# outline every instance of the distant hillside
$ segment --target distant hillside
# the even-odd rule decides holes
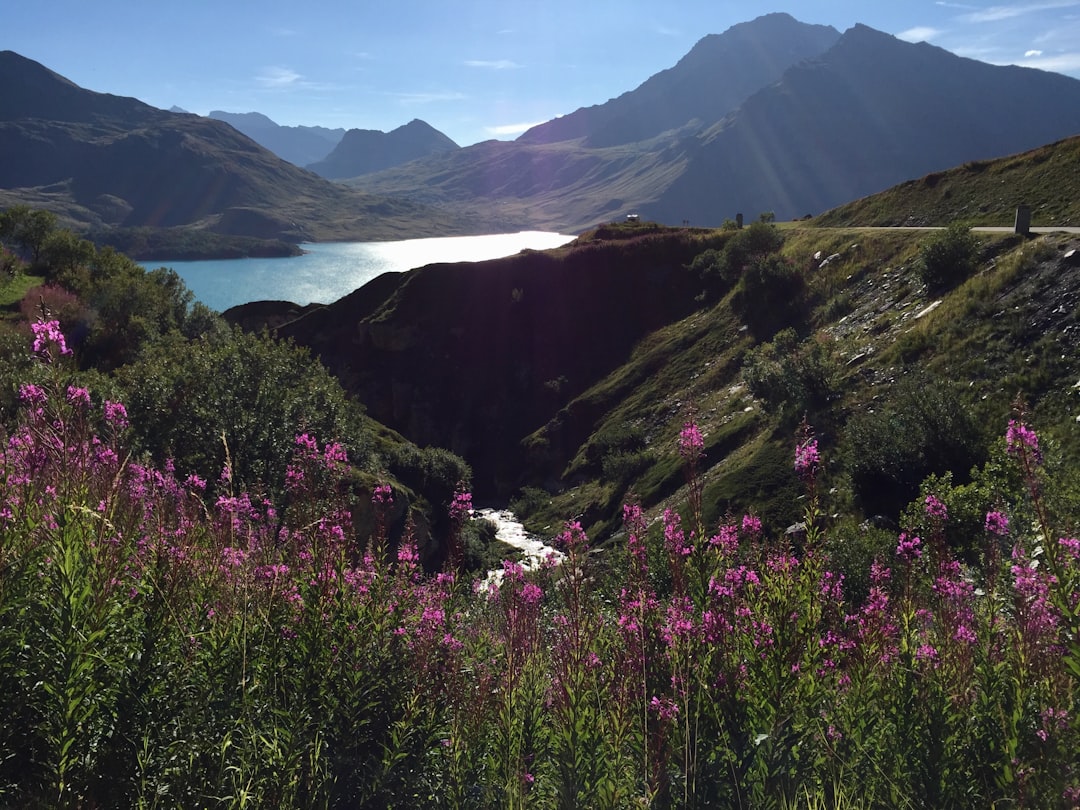
[[[285,162],[220,120],[162,111],[134,99],[102,94],[83,89],[37,63],[9,50],[0,53],[0,199],[4,205],[23,203],[61,212],[69,222],[83,228],[130,227],[199,227],[226,234],[293,241],[341,239],[403,238],[423,227],[426,235],[475,232],[480,229],[461,211],[452,218],[413,202],[360,194]]]
[[[307,168],[328,179],[341,179],[355,177],[400,165],[419,158],[456,151],[461,148],[448,137],[421,120],[414,120],[387,133],[374,130],[353,129],[346,132],[340,141],[325,159],[311,163]]]
[[[645,213],[662,221],[713,212],[744,211],[750,216],[769,209],[784,218],[813,214],[919,176],[970,161],[997,157],[1033,148],[1080,132],[1080,80],[1026,68],[995,66],[956,56],[932,45],[908,43],[858,24],[821,57],[790,69],[779,83],[763,90],[701,138],[685,171]]]
[[[701,40],[674,66],[651,77],[637,88],[605,103],[581,109],[530,129],[517,140],[522,143],[541,144],[582,138],[586,147],[605,147],[647,140],[668,130],[679,129],[696,120],[699,126],[707,126],[733,111],[749,96],[779,79],[785,70],[805,59],[819,55],[835,43],[841,34],[830,26],[804,24],[785,13],[773,13],[732,27],[720,35],[709,35]]]
[[[539,227],[576,232],[633,211],[656,222],[717,226],[741,212],[750,219],[767,210],[782,219],[812,215],[913,178],[968,162],[1012,154],[1080,133],[1080,81],[1053,73],[1024,68],[995,66],[960,57],[930,45],[909,43],[859,24],[829,44],[829,31],[796,23],[784,15],[768,15],[702,41],[677,67],[656,75],[630,94],[534,128],[511,144],[482,144],[357,179],[352,185],[372,193],[402,195],[430,204],[485,204]],[[780,49],[778,57],[753,61],[746,54],[756,52],[749,43]],[[746,83],[735,82],[733,64],[752,64]],[[824,50],[789,65],[777,78],[780,65],[819,45]],[[647,118],[654,114],[652,129],[626,123]],[[788,31],[789,39],[770,35],[779,28]],[[653,132],[648,139],[625,142]]]
[[[279,157],[297,166],[302,167],[323,159],[331,152],[345,134],[345,128],[331,129],[319,126],[282,126],[258,112],[236,113],[220,111],[211,111],[208,117],[224,121]]]
[[[1033,226],[1080,226],[1080,137],[1074,137],[1023,153],[988,161],[970,161],[958,167],[911,180],[880,193],[839,206],[818,217],[816,223],[825,226],[901,226],[946,225],[957,221],[971,225],[998,225],[1011,223],[1018,204],[1031,206]]]

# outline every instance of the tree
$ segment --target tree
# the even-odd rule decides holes
[[[66,280],[71,278],[79,270],[92,262],[96,253],[95,246],[90,241],[80,238],[67,229],[56,229],[47,235],[40,249],[41,260],[50,268],[50,275],[60,278],[68,286]]]
[[[47,239],[56,227],[57,217],[54,213],[43,210],[34,210],[24,205],[16,205],[0,213],[0,240],[13,244],[30,254],[30,259],[33,264],[37,264],[43,247]]]

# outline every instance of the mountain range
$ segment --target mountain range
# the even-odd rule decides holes
[[[149,227],[203,229],[220,234],[292,241],[403,238],[413,235],[421,222],[427,235],[478,232],[461,211],[451,215],[414,202],[359,192],[328,180],[281,159],[225,122],[201,116],[163,111],[132,98],[92,92],[12,51],[2,51],[0,63],[0,207],[18,203],[54,210],[70,223],[89,229]]]
[[[350,181],[351,185],[375,193],[404,196],[434,204],[494,201],[538,227],[575,231],[631,211],[660,222],[716,226],[742,212],[751,217],[768,210],[783,219],[815,214],[906,180],[965,162],[1017,153],[1080,132],[1080,80],[1033,69],[992,65],[964,58],[925,43],[912,44],[859,24],[845,32],[801,23],[785,14],[771,14],[702,40],[683,60],[625,95],[538,126],[511,143],[489,142]]]
[[[618,97],[535,126],[513,142],[489,141],[462,148],[423,121],[413,121],[389,133],[351,129],[306,171],[294,164],[307,156],[290,150],[302,139],[324,150],[338,131],[312,127],[280,127],[261,114],[213,113],[222,120],[157,110],[134,99],[93,93],[8,50],[0,56],[0,206],[18,202],[55,209],[70,222],[96,228],[145,226],[199,228],[238,235],[285,239],[368,239],[534,229],[574,232],[636,212],[643,219],[714,227],[742,213],[751,218],[769,210],[782,219],[812,215],[913,178],[971,161],[1018,153],[1080,132],[1080,82],[1055,73],[980,63],[929,45],[909,43],[859,24],[846,31],[799,22],[787,14],[769,14],[702,39],[680,62]]]
[[[387,133],[375,130],[352,129],[345,132],[341,140],[324,159],[310,164],[309,169],[328,179],[340,179],[354,177],[400,165],[419,158],[451,152],[460,148],[454,141],[425,122],[416,119]]]
[[[320,126],[282,126],[259,112],[234,113],[216,110],[210,112],[208,117],[223,121],[288,162],[300,167],[304,167],[323,159],[339,144],[346,131],[342,128],[332,129]]]

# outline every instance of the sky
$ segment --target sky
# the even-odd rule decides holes
[[[14,50],[87,89],[133,97],[165,109],[175,106],[203,115],[213,110],[263,113],[279,124],[390,130],[419,117],[463,146],[494,138],[511,140],[530,126],[619,95],[674,64],[703,37],[769,12],[783,11],[806,23],[831,25],[841,32],[858,22],[909,41],[926,41],[960,55],[991,63],[1024,65],[1080,77],[1080,0],[1019,0],[1004,3],[939,0],[803,0],[765,5],[707,0],[346,0],[43,0],[8,0],[0,27],[0,50]]]

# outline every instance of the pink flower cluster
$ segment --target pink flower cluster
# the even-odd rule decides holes
[[[702,454],[704,446],[703,437],[696,423],[692,420],[685,422],[679,436],[679,452],[683,459],[692,462],[698,460]]]
[[[1009,526],[1009,521],[1007,515],[998,511],[991,511],[986,514],[984,526],[986,531],[991,534],[998,536],[1004,536],[1008,534]]]
[[[796,446],[794,467],[797,474],[803,478],[809,478],[814,476],[820,463],[820,458],[817,440],[812,438],[808,438]]]
[[[1018,456],[1029,452],[1036,462],[1041,464],[1042,458],[1036,433],[1019,420],[1013,419],[1008,424],[1006,435],[1006,445],[1008,453]]]
[[[932,494],[926,497],[925,502],[925,509],[927,516],[932,519],[939,520],[943,522],[947,520],[948,515],[946,505]]]
[[[40,320],[30,325],[34,335],[33,352],[46,358],[50,357],[50,349],[53,345],[58,349],[60,355],[67,355],[72,354],[71,350],[67,347],[65,338],[60,328],[59,321],[55,320],[44,321]]]
[[[921,539],[917,536],[910,536],[905,533],[900,533],[899,540],[896,550],[896,555],[910,564],[922,556],[921,544]]]

